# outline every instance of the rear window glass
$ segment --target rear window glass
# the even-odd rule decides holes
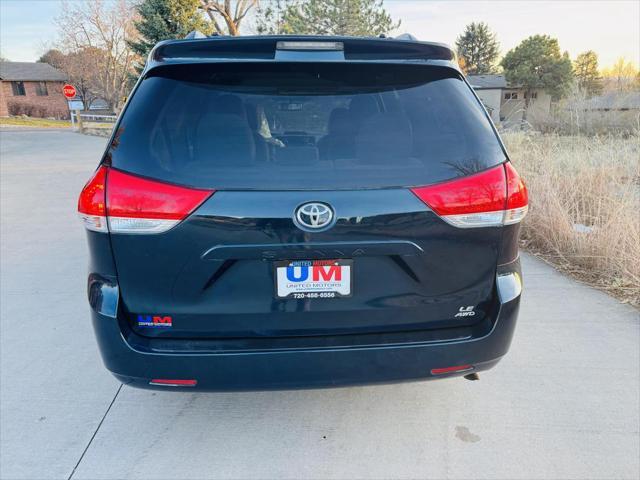
[[[482,170],[504,161],[504,153],[481,107],[466,85],[452,69],[430,66],[370,64],[348,64],[265,63],[261,64],[220,64],[167,66],[154,70],[138,87],[120,123],[108,152],[112,166],[134,173],[174,183],[217,189],[354,189],[425,185]]]

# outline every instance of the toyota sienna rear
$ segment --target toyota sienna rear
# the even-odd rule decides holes
[[[170,41],[157,44],[117,124],[99,166],[81,193],[78,210],[87,230],[90,253],[88,293],[94,327],[105,366],[123,383],[146,388],[228,390],[309,387],[422,380],[472,374],[493,367],[509,349],[522,292],[518,247],[519,223],[527,211],[527,193],[484,109],[460,72],[449,47],[414,40],[280,36],[231,38],[225,37]]]

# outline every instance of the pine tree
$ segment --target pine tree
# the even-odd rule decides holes
[[[586,93],[590,97],[601,94],[603,89],[602,79],[599,74],[597,54],[593,51],[590,50],[578,55],[574,63],[574,74],[578,87]]]
[[[259,33],[278,33],[363,36],[376,36],[387,33],[399,27],[400,21],[395,22],[383,7],[383,0],[279,0],[273,5],[268,5],[258,11],[257,29]]]
[[[294,0],[273,0],[268,2],[264,2],[259,5],[256,11],[256,32],[261,35],[274,35],[290,33],[289,29],[284,20],[285,12],[295,5]]]
[[[466,26],[463,34],[457,37],[456,44],[457,54],[462,60],[465,67],[465,73],[469,75],[486,74],[494,73],[497,69],[496,62],[500,52],[496,34],[492,32],[487,24],[482,22],[478,23],[473,22]]]
[[[533,89],[542,89],[557,99],[563,96],[567,91],[573,79],[572,63],[567,52],[562,54],[557,40],[547,35],[534,35],[524,40],[517,46],[506,54],[501,63],[504,69],[507,82],[514,85],[518,85],[525,89],[525,101],[524,120],[526,120],[526,115]]]
[[[133,23],[140,35],[140,40],[129,42],[131,49],[140,56],[142,64],[146,59],[147,55],[156,43],[163,40],[181,38],[193,30],[198,30],[205,34],[209,34],[213,31],[210,24],[203,16],[201,10],[199,10],[200,4],[199,0],[143,0],[136,8],[141,19]],[[143,65],[137,65],[138,72],[142,71]]]

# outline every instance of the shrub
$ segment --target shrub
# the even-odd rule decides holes
[[[551,111],[546,113],[539,111],[531,114],[529,119],[530,127],[541,132],[568,135],[605,135],[628,136],[640,134],[640,111],[636,109],[625,110],[624,108],[635,101],[628,98],[637,95],[633,93],[610,95],[607,104],[611,106],[611,110],[595,110],[589,107],[591,101],[583,90],[574,87],[568,96],[560,102],[552,105]]]
[[[545,135],[520,132],[509,132],[502,134],[512,159],[527,184],[530,194],[530,211],[523,224],[523,240],[526,247],[562,269],[570,272],[590,283],[608,291],[635,305],[640,305],[640,186],[640,137],[598,136],[592,137]]]
[[[69,113],[66,108],[41,105],[29,102],[21,102],[9,101],[7,105],[9,115],[16,116],[24,115],[30,117],[46,118],[51,117],[58,119],[69,119]]]
[[[584,135],[588,136],[601,135],[630,136],[637,135],[640,130],[640,112],[636,110],[591,111],[582,109],[556,107],[556,111],[546,115],[538,115],[531,123],[532,128],[544,133],[567,135]]]

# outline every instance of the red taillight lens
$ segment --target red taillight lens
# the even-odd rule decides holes
[[[186,387],[193,387],[197,385],[197,380],[193,379],[152,379],[148,384],[155,385],[167,386]]]
[[[526,213],[526,188],[511,165],[507,163],[477,174],[430,186],[414,188],[411,190],[437,214],[453,226],[464,228],[500,226],[509,223],[515,223],[523,218]],[[522,210],[522,201],[524,197],[524,214],[509,214],[515,208]],[[512,207],[511,204],[518,204],[518,207]]]
[[[431,370],[432,375],[438,375],[442,374],[460,372],[469,370],[473,369],[473,365],[462,365],[460,366],[456,366],[441,368],[436,368]]]
[[[108,231],[115,233],[137,233],[141,234],[160,233],[167,231],[185,218],[212,194],[212,190],[191,189],[146,179],[125,173],[117,170],[101,167],[102,201],[102,215],[108,219]],[[84,214],[81,208],[84,197],[91,197],[91,191],[96,189],[91,185],[95,177],[81,192],[79,204],[79,211]],[[98,231],[107,231],[105,222],[104,229]],[[84,224],[89,228],[87,219]]]
[[[507,184],[507,208],[504,221],[505,224],[512,224],[517,223],[525,217],[528,209],[528,192],[524,183],[511,163],[507,162],[505,165]]]
[[[107,171],[106,167],[101,166],[87,183],[81,192],[78,201],[78,212],[86,228],[93,231],[103,232],[107,232],[106,209],[106,204],[105,191]]]
[[[185,218],[213,193],[213,191],[187,188],[145,179],[111,169],[109,173],[107,192],[107,207],[110,231],[116,233],[160,233],[168,230]]]

